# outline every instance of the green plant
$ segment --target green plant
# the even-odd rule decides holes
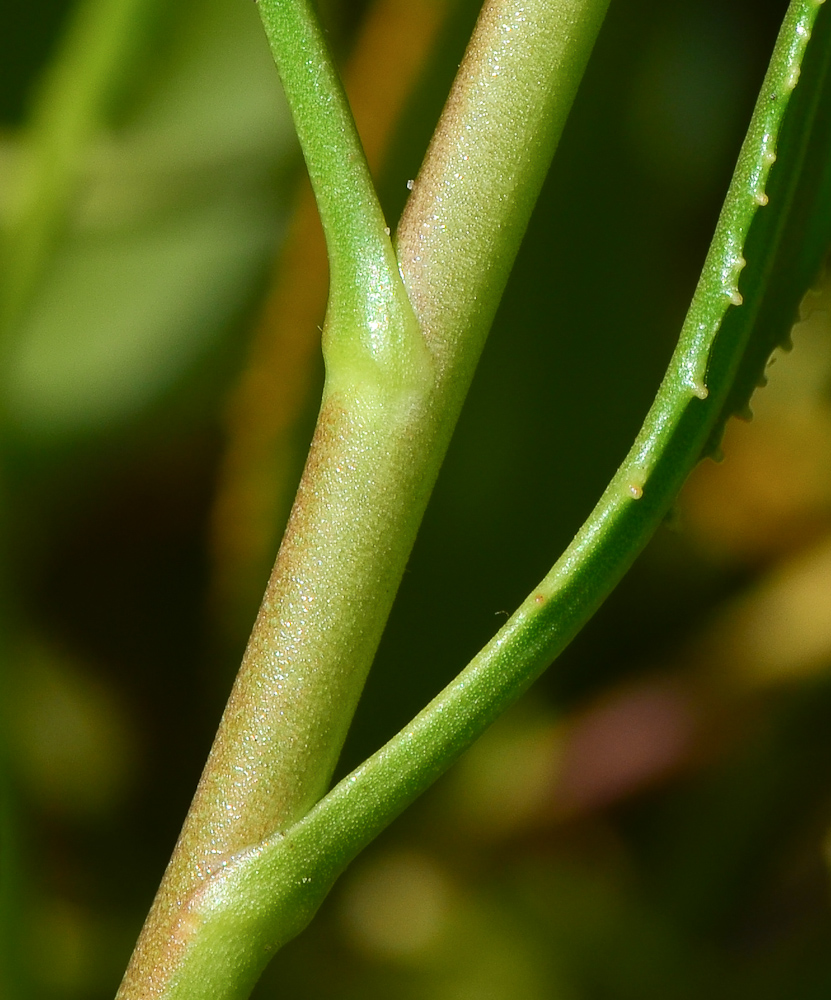
[[[124,996],[245,996],[270,951],[301,929],[347,862],[466,748],[562,649],[615,585],[663,518],[694,463],[717,445],[726,418],[744,405],[772,350],[786,334],[799,299],[817,268],[828,239],[828,19],[813,0],[803,0],[789,11],[678,349],[641,434],[585,527],[552,571],[458,679],[395,739],[324,796],[468,384],[606,5],[584,2],[492,5],[482,20],[456,90],[392,244],[318,26],[303,3],[262,3],[261,7],[316,190],[330,254],[331,290],[324,339],[328,379],[311,459],[243,669],[173,862],[123,990]],[[499,211],[479,212],[483,191]]]

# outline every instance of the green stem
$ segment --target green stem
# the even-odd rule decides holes
[[[611,591],[661,521],[723,415],[723,406],[757,320],[759,296],[737,309],[736,253],[748,244],[758,251],[748,268],[748,285],[769,277],[779,256],[792,253],[784,238],[786,217],[796,196],[814,124],[823,132],[823,156],[831,154],[824,114],[831,85],[831,11],[824,12],[813,49],[812,81],[805,89],[799,120],[790,129],[797,141],[779,157],[788,160],[765,187],[785,113],[822,0],[795,0],[787,14],[703,272],[670,367],[635,444],[583,528],[550,572],[491,641],[458,677],[394,739],[345,779],[295,827],[259,850],[260,873],[271,851],[277,872],[291,842],[293,878],[313,887],[310,898],[411,801],[434,781],[530,684],[563,649]],[[791,319],[808,280],[815,273],[831,235],[831,223],[826,219],[806,273],[790,293]],[[766,230],[764,253],[750,229],[758,210],[769,201],[768,218],[758,220]],[[811,199],[827,198],[827,190],[812,189]],[[728,325],[725,315],[730,306],[735,321]]]
[[[785,20],[694,301],[666,377],[637,441],[583,529],[556,565],[491,642],[447,688],[395,738],[339,784],[299,822],[224,860],[222,866],[188,899],[183,919],[193,931],[162,996],[179,999],[245,996],[270,952],[302,929],[347,863],[471,744],[500,712],[513,702],[564,647],[616,584],[665,514],[683,480],[722,421],[733,381],[758,324],[762,289],[779,281],[777,263],[786,253],[787,220],[795,204],[814,206],[825,196],[804,168],[815,132],[824,138],[823,156],[830,154],[823,114],[828,105],[831,20],[827,12],[816,26],[816,39],[803,66],[807,40],[816,25],[817,0],[794,0]],[[750,261],[741,283],[754,294],[742,305],[738,288],[739,254]],[[800,67],[812,80],[791,99]],[[795,310],[800,292],[779,287]],[[792,102],[796,106],[789,123],[784,116]],[[769,171],[777,154],[780,169]],[[828,239],[827,219],[821,233]],[[245,940],[244,951],[233,943]]]
[[[608,0],[492,0],[486,2],[396,234],[396,247],[404,282],[447,391],[461,405],[502,294],[608,5]]]
[[[414,380],[418,389],[432,380],[418,327],[400,281],[397,262],[343,86],[326,45],[321,28],[308,0],[260,0],[259,8],[301,144],[326,237],[330,271],[330,288],[324,345],[329,380],[336,378],[345,370],[352,377],[376,381],[375,365],[404,384]]]
[[[326,790],[391,606],[486,333],[606,7],[606,0],[500,2],[487,5],[450,104],[474,92],[484,137],[496,132],[489,123],[515,120],[514,143],[505,138],[490,147],[515,157],[503,167],[486,160],[491,223],[479,232],[471,221],[470,239],[480,241],[477,258],[497,292],[466,301],[471,318],[422,331],[409,302],[348,109],[319,28],[305,0],[262,0],[261,11],[308,161],[330,252],[331,290],[323,343],[327,375],[318,427],[291,519],[240,671],[185,826],[119,994],[120,998],[154,996],[244,996],[262,966],[266,950],[232,934],[215,952],[211,966],[191,974],[188,955],[201,948],[202,921],[189,919],[215,877],[241,853],[300,820]],[[511,25],[517,45],[499,48],[493,24]],[[452,144],[467,125],[450,113],[441,122]],[[490,46],[495,46],[505,72],[496,87]],[[422,176],[428,176],[443,145],[432,145]],[[472,221],[482,212],[480,200],[466,203]],[[303,910],[283,917],[301,920]],[[443,266],[456,266],[450,254]]]

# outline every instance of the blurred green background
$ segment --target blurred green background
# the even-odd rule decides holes
[[[2,714],[0,805],[1,997],[88,1000],[113,995],[186,810],[269,570],[315,413],[322,374],[316,341],[321,273],[298,151],[255,8],[244,0],[54,0],[34,5],[4,1],[0,54],[0,220],[4,236],[0,290],[0,495]],[[690,997],[825,998],[831,989],[831,917],[824,845],[831,822],[831,291],[821,286],[805,303],[793,353],[778,357],[752,423],[729,425],[724,464],[699,467],[668,523],[594,621],[518,707],[346,873],[310,929],[275,959],[256,996],[470,1000],[671,1000]],[[340,766],[345,773],[403,725],[478,650],[559,555],[625,454],[656,389],[676,339],[786,3],[781,0],[614,0],[515,270],[418,542]],[[376,143],[378,186],[391,224],[400,212],[478,10],[472,0],[328,0],[321,13]],[[400,115],[379,108],[398,67],[412,66]],[[94,58],[109,36],[113,60],[105,73]],[[123,42],[103,28],[126,9]],[[308,292],[305,327],[288,322]]]

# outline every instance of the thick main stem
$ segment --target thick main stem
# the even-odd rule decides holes
[[[233,860],[302,817],[326,789],[495,310],[606,8],[607,0],[499,0],[487,2],[401,227],[401,267],[421,325],[406,294],[347,109],[317,25],[305,0],[261,0],[261,9],[306,155],[330,251],[331,289],[324,340],[327,380],[317,431],[290,523],[240,672],[186,824],[119,995],[123,998],[243,996],[266,952],[241,940],[229,943],[245,957],[231,959],[199,944],[202,919],[193,918]],[[296,930],[303,921],[289,912],[279,919]],[[266,939],[283,940],[283,930],[275,927]]]
[[[269,953],[302,929],[340,872],[412,799],[425,790],[564,647],[620,577],[658,523],[719,418],[750,335],[770,343],[757,326],[761,295],[726,314],[722,270],[711,266],[713,260],[732,262],[736,244],[748,250],[748,288],[766,274],[772,279],[764,299],[785,297],[793,309],[827,245],[827,213],[806,229],[801,210],[785,225],[796,198],[804,208],[822,209],[826,200],[822,175],[805,168],[809,145],[827,163],[826,86],[831,58],[831,19],[817,23],[818,0],[794,0],[780,36],[679,346],[638,439],[586,524],[555,566],[489,644],[435,700],[386,745],[340,783],[297,824],[233,858],[191,901],[187,916],[200,930],[187,954],[168,1000],[192,1000],[203,995],[195,984],[210,980],[214,996],[244,997]],[[794,224],[804,239],[812,228],[806,272],[795,281],[782,260],[792,252],[787,232]],[[798,94],[794,117],[783,118],[799,70],[809,86]],[[781,171],[768,178],[772,146],[782,132]],[[705,400],[688,375],[704,366],[709,390]],[[760,215],[759,183],[768,181],[769,207]],[[806,41],[817,27],[811,58],[803,63]],[[251,943],[246,955],[228,944],[241,938]]]
[[[185,915],[190,897],[234,855],[301,818],[324,793],[387,616],[434,477],[433,469],[425,471],[424,440],[415,426],[424,420],[424,410],[408,402],[380,410],[376,401],[355,400],[335,389],[327,391],[309,460],[285,538],[237,680],[179,842],[133,961],[137,970],[124,982],[123,997],[162,996],[190,937]],[[411,498],[405,515],[398,498],[404,488]]]
[[[396,248],[405,285],[439,372],[443,391],[461,405],[562,131],[608,5],[608,0],[491,0],[485,4],[396,234]]]
[[[330,261],[330,293],[323,339],[327,379],[316,433],[287,531],[232,694],[174,854],[121,988],[122,997],[162,996],[174,982],[179,961],[196,930],[185,917],[189,901],[228,859],[302,817],[326,790],[405,566],[444,450],[435,447],[431,407],[434,397],[433,368],[398,272],[397,263],[343,91],[312,10],[304,0],[262,0],[261,10],[303,147],[326,235]]]

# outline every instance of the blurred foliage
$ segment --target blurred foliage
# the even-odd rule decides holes
[[[130,81],[80,158],[67,208],[26,315],[4,342],[2,381],[2,708],[0,862],[3,998],[103,998],[113,993],[169,853],[212,736],[244,636],[219,636],[208,526],[234,425],[224,415],[249,363],[249,346],[296,194],[300,163],[254,5],[232,0],[189,0],[158,13]],[[751,424],[730,424],[723,464],[704,463],[690,480],[674,516],[590,626],[527,698],[345,875],[311,928],[274,960],[257,996],[471,1000],[826,997],[830,988],[828,883],[823,847],[831,819],[831,439],[831,293],[828,282],[806,300],[792,353],[777,356]],[[785,5],[784,0],[614,0],[459,426],[341,764],[346,771],[393,733],[468,660],[563,548],[625,453],[656,388],[675,341]],[[73,3],[4,3],[0,90],[0,216],[7,218],[36,81],[58,55]],[[473,0],[448,0],[439,36],[387,146],[378,184],[391,222],[400,211],[477,11]],[[323,8],[335,47],[346,61],[361,35],[366,5],[332,0]],[[297,443],[308,437],[318,374],[297,393],[287,431]],[[241,574],[229,585],[243,608],[258,583]]]

